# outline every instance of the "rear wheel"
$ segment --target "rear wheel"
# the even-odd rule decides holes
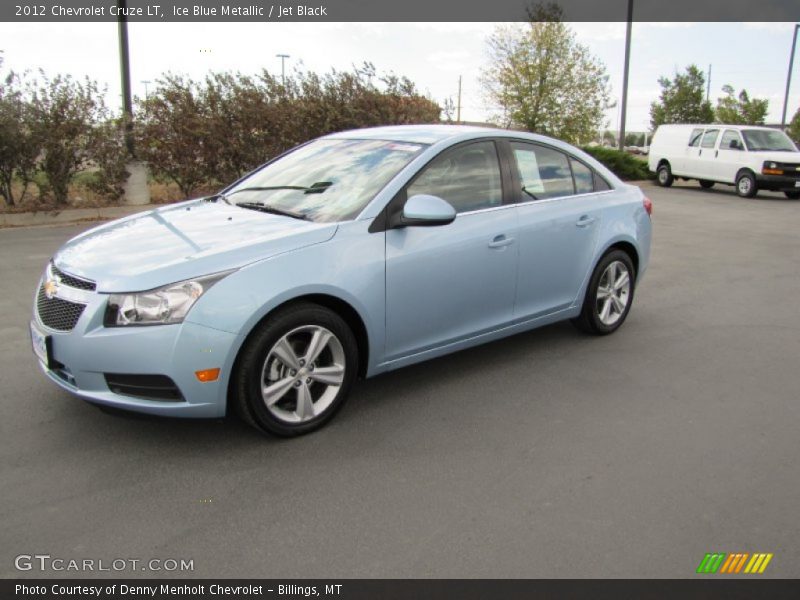
[[[626,318],[633,300],[634,291],[635,271],[630,256],[622,250],[612,250],[599,261],[589,282],[581,314],[573,322],[579,329],[597,335],[610,334],[620,327]]]
[[[315,304],[305,303],[287,307],[271,316],[257,328],[244,347],[235,372],[235,401],[237,410],[244,420],[259,429],[277,435],[287,437],[311,432],[327,423],[344,403],[357,371],[358,354],[355,337],[345,322],[336,313]]]
[[[745,171],[740,173],[736,181],[736,188],[738,196],[745,198],[751,198],[755,196],[758,190],[757,183],[753,174],[749,171]]]
[[[800,199],[800,192],[792,191],[785,191],[784,193],[787,198],[795,200]]]
[[[660,186],[665,187],[669,187],[673,184],[674,180],[669,163],[665,163],[660,164],[657,170],[657,181]]]
[[[699,183],[701,187],[705,189],[709,189],[713,187],[715,182],[708,180],[699,180]]]

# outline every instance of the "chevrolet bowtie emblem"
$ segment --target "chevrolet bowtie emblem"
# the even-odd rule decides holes
[[[56,296],[59,288],[60,280],[58,277],[52,277],[54,278],[47,279],[44,284],[44,291],[45,295],[49,300]]]

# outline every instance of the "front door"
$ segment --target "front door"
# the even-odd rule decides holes
[[[386,231],[386,295],[387,325],[386,357],[389,361],[453,343],[508,324],[512,319],[518,252],[516,205],[505,203],[497,149],[494,141],[480,141],[461,145],[446,151],[426,166],[402,193],[406,199],[418,194],[435,195],[448,201],[458,212],[456,219],[448,225],[432,227],[405,227]]]

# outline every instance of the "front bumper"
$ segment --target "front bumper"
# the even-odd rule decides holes
[[[35,306],[33,320],[37,328],[51,339],[52,369],[39,361],[46,376],[63,389],[90,402],[155,415],[182,417],[219,417],[225,415],[228,380],[238,342],[237,335],[188,322],[170,325],[107,328],[102,325],[107,296],[94,293],[73,329],[67,332],[54,330],[45,326],[39,318]],[[105,374],[167,375],[177,386],[182,396],[179,400],[157,400],[116,393],[109,389]],[[217,381],[202,383],[195,376],[195,371],[220,367],[220,376]]]
[[[760,174],[756,176],[759,188],[772,191],[793,191],[800,192],[800,176],[774,175]]]

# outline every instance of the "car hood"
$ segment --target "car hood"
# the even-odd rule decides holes
[[[760,160],[787,163],[800,163],[800,152],[787,152],[765,151],[751,151],[752,155],[757,156]]]
[[[336,232],[337,224],[317,223],[245,209],[217,202],[195,200],[141,213],[96,227],[68,241],[53,258],[56,266],[64,272],[95,281],[99,292],[142,291],[190,278],[237,268],[256,261],[329,240]]]

